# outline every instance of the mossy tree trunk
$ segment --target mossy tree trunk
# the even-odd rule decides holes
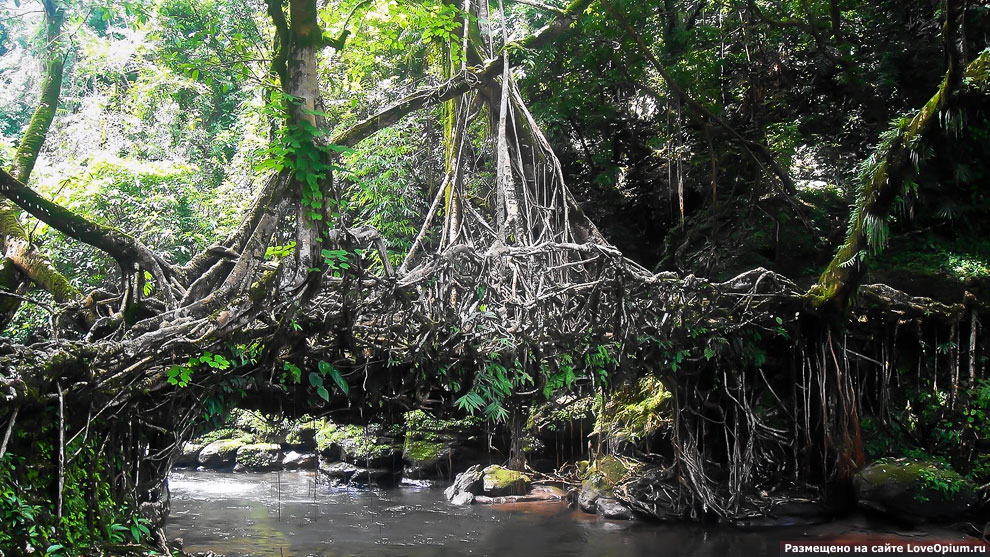
[[[45,19],[45,44],[43,48],[47,55],[39,103],[22,137],[15,155],[13,173],[14,179],[27,184],[56,113],[62,86],[65,64],[65,57],[60,38],[64,16],[64,10],[52,0],[43,0]],[[0,283],[0,291],[17,293],[23,290],[28,280],[48,291],[58,303],[79,299],[80,293],[71,284],[30,241],[27,233],[18,220],[20,210],[4,198],[0,202],[0,232],[4,239],[4,265],[18,269],[18,273],[5,273]],[[5,296],[0,299],[0,329],[4,328],[13,317],[22,302],[19,298]]]
[[[869,254],[878,254],[886,245],[889,233],[888,224],[889,213],[897,197],[905,192],[906,186],[916,171],[916,147],[946,122],[956,117],[950,114],[956,96],[966,87],[985,93],[990,91],[988,73],[990,66],[990,53],[984,51],[960,73],[956,55],[950,54],[949,68],[937,91],[910,120],[899,124],[866,163],[863,177],[852,212],[846,239],[809,294],[815,307],[828,312],[842,313],[866,272],[865,257]]]

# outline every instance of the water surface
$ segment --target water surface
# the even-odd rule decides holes
[[[169,539],[182,538],[186,552],[213,552],[229,555],[307,556],[380,555],[388,556],[477,555],[521,557],[528,556],[693,556],[729,557],[778,556],[780,541],[824,537],[835,538],[853,535],[930,536],[930,532],[900,532],[858,519],[812,527],[793,527],[755,530],[682,524],[664,525],[651,523],[611,521],[570,509],[561,503],[537,503],[514,505],[456,507],[446,502],[440,488],[401,487],[388,490],[351,490],[315,484],[313,472],[283,472],[276,474],[190,472],[174,472],[170,478],[172,509],[168,527]]]

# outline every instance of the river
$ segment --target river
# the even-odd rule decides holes
[[[169,539],[182,538],[185,552],[215,552],[230,556],[247,555],[290,556],[325,555],[443,556],[464,555],[524,557],[529,556],[690,556],[733,557],[778,556],[780,541],[884,535],[900,538],[947,537],[947,533],[927,531],[898,532],[893,526],[876,524],[861,517],[821,526],[776,528],[759,530],[679,524],[672,525],[611,521],[568,508],[562,503],[529,503],[513,505],[456,507],[446,502],[441,489],[404,486],[387,490],[352,490],[314,483],[314,472],[286,472],[267,474],[176,471],[169,478],[172,506],[168,527]]]

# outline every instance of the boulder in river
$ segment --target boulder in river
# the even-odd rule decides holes
[[[578,505],[582,511],[592,514],[597,513],[597,501],[602,495],[599,483],[591,479],[587,479],[582,482],[578,497]]]
[[[282,452],[279,444],[258,444],[244,445],[239,448],[236,453],[236,462],[235,471],[270,471],[281,469],[282,465]]]
[[[247,443],[238,439],[221,439],[208,444],[199,451],[197,459],[199,464],[204,468],[215,469],[227,468],[233,466],[235,462],[237,451]]]
[[[401,462],[402,447],[390,436],[382,435],[383,426],[371,423],[367,426],[349,425],[339,426],[328,422],[316,435],[317,448],[325,461],[342,460],[360,466],[371,468],[392,468]]]
[[[475,494],[480,493],[483,485],[483,473],[480,465],[473,465],[464,472],[458,474],[452,485],[447,488],[444,492],[445,497],[452,502],[462,493],[468,493],[472,495],[471,502]],[[470,504],[463,502],[465,499],[462,495],[456,504]]]
[[[282,463],[283,468],[288,470],[301,469],[312,469],[316,467],[318,459],[316,453],[301,453],[294,451],[290,451],[285,454]]]
[[[403,475],[412,478],[438,478],[449,474],[452,467],[456,468],[458,463],[476,452],[477,432],[480,423],[477,418],[445,419],[434,417],[422,410],[415,410],[404,414],[405,432],[402,454],[405,465]]]
[[[598,514],[604,518],[618,520],[632,520],[634,517],[632,510],[623,503],[616,499],[605,497],[598,497],[595,504]]]
[[[862,507],[887,514],[896,518],[912,521],[931,519],[950,519],[972,508],[978,499],[974,485],[949,467],[926,461],[903,458],[883,458],[856,473],[853,481],[858,505]]]
[[[520,472],[495,465],[491,465],[482,470],[482,490],[485,495],[495,497],[509,495],[518,495],[528,492],[530,485],[530,477]]]
[[[464,506],[474,503],[475,495],[469,492],[463,491],[454,495],[450,500],[451,503],[455,505]]]
[[[205,445],[195,443],[187,442],[182,445],[174,464],[179,467],[190,466],[196,466],[198,462],[198,457],[200,452]]]
[[[636,467],[632,466],[613,456],[605,456],[598,459],[592,464],[585,466],[584,477],[578,497],[578,504],[582,511],[593,514],[600,512],[596,503],[600,498],[612,496],[612,489],[622,481],[636,472]]]
[[[319,466],[319,471],[324,475],[331,479],[339,482],[346,483],[360,469],[352,464],[344,462],[339,462],[326,464],[321,462]]]

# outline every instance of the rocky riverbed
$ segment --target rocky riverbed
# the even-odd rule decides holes
[[[176,467],[218,471],[253,472],[312,470],[314,482],[349,488],[388,488],[402,483],[429,486],[442,481],[450,484],[443,494],[454,505],[502,504],[565,500],[574,508],[612,520],[659,519],[684,520],[679,510],[670,505],[668,473],[664,468],[618,454],[598,454],[560,466],[561,456],[546,449],[554,439],[539,432],[563,432],[566,439],[592,426],[573,416],[535,415],[531,420],[527,451],[532,463],[542,468],[523,473],[502,467],[506,455],[491,444],[477,419],[439,420],[420,410],[409,412],[389,425],[376,423],[360,425],[335,423],[325,418],[273,422],[256,413],[236,410],[225,427],[209,431],[185,444],[176,462]],[[776,492],[758,492],[743,503],[755,511],[734,523],[745,526],[774,526],[822,523],[846,515],[857,508],[907,523],[934,521],[946,523],[965,519],[982,524],[984,504],[979,488],[944,464],[903,458],[884,458],[860,470],[845,493],[833,494],[794,485]]]

